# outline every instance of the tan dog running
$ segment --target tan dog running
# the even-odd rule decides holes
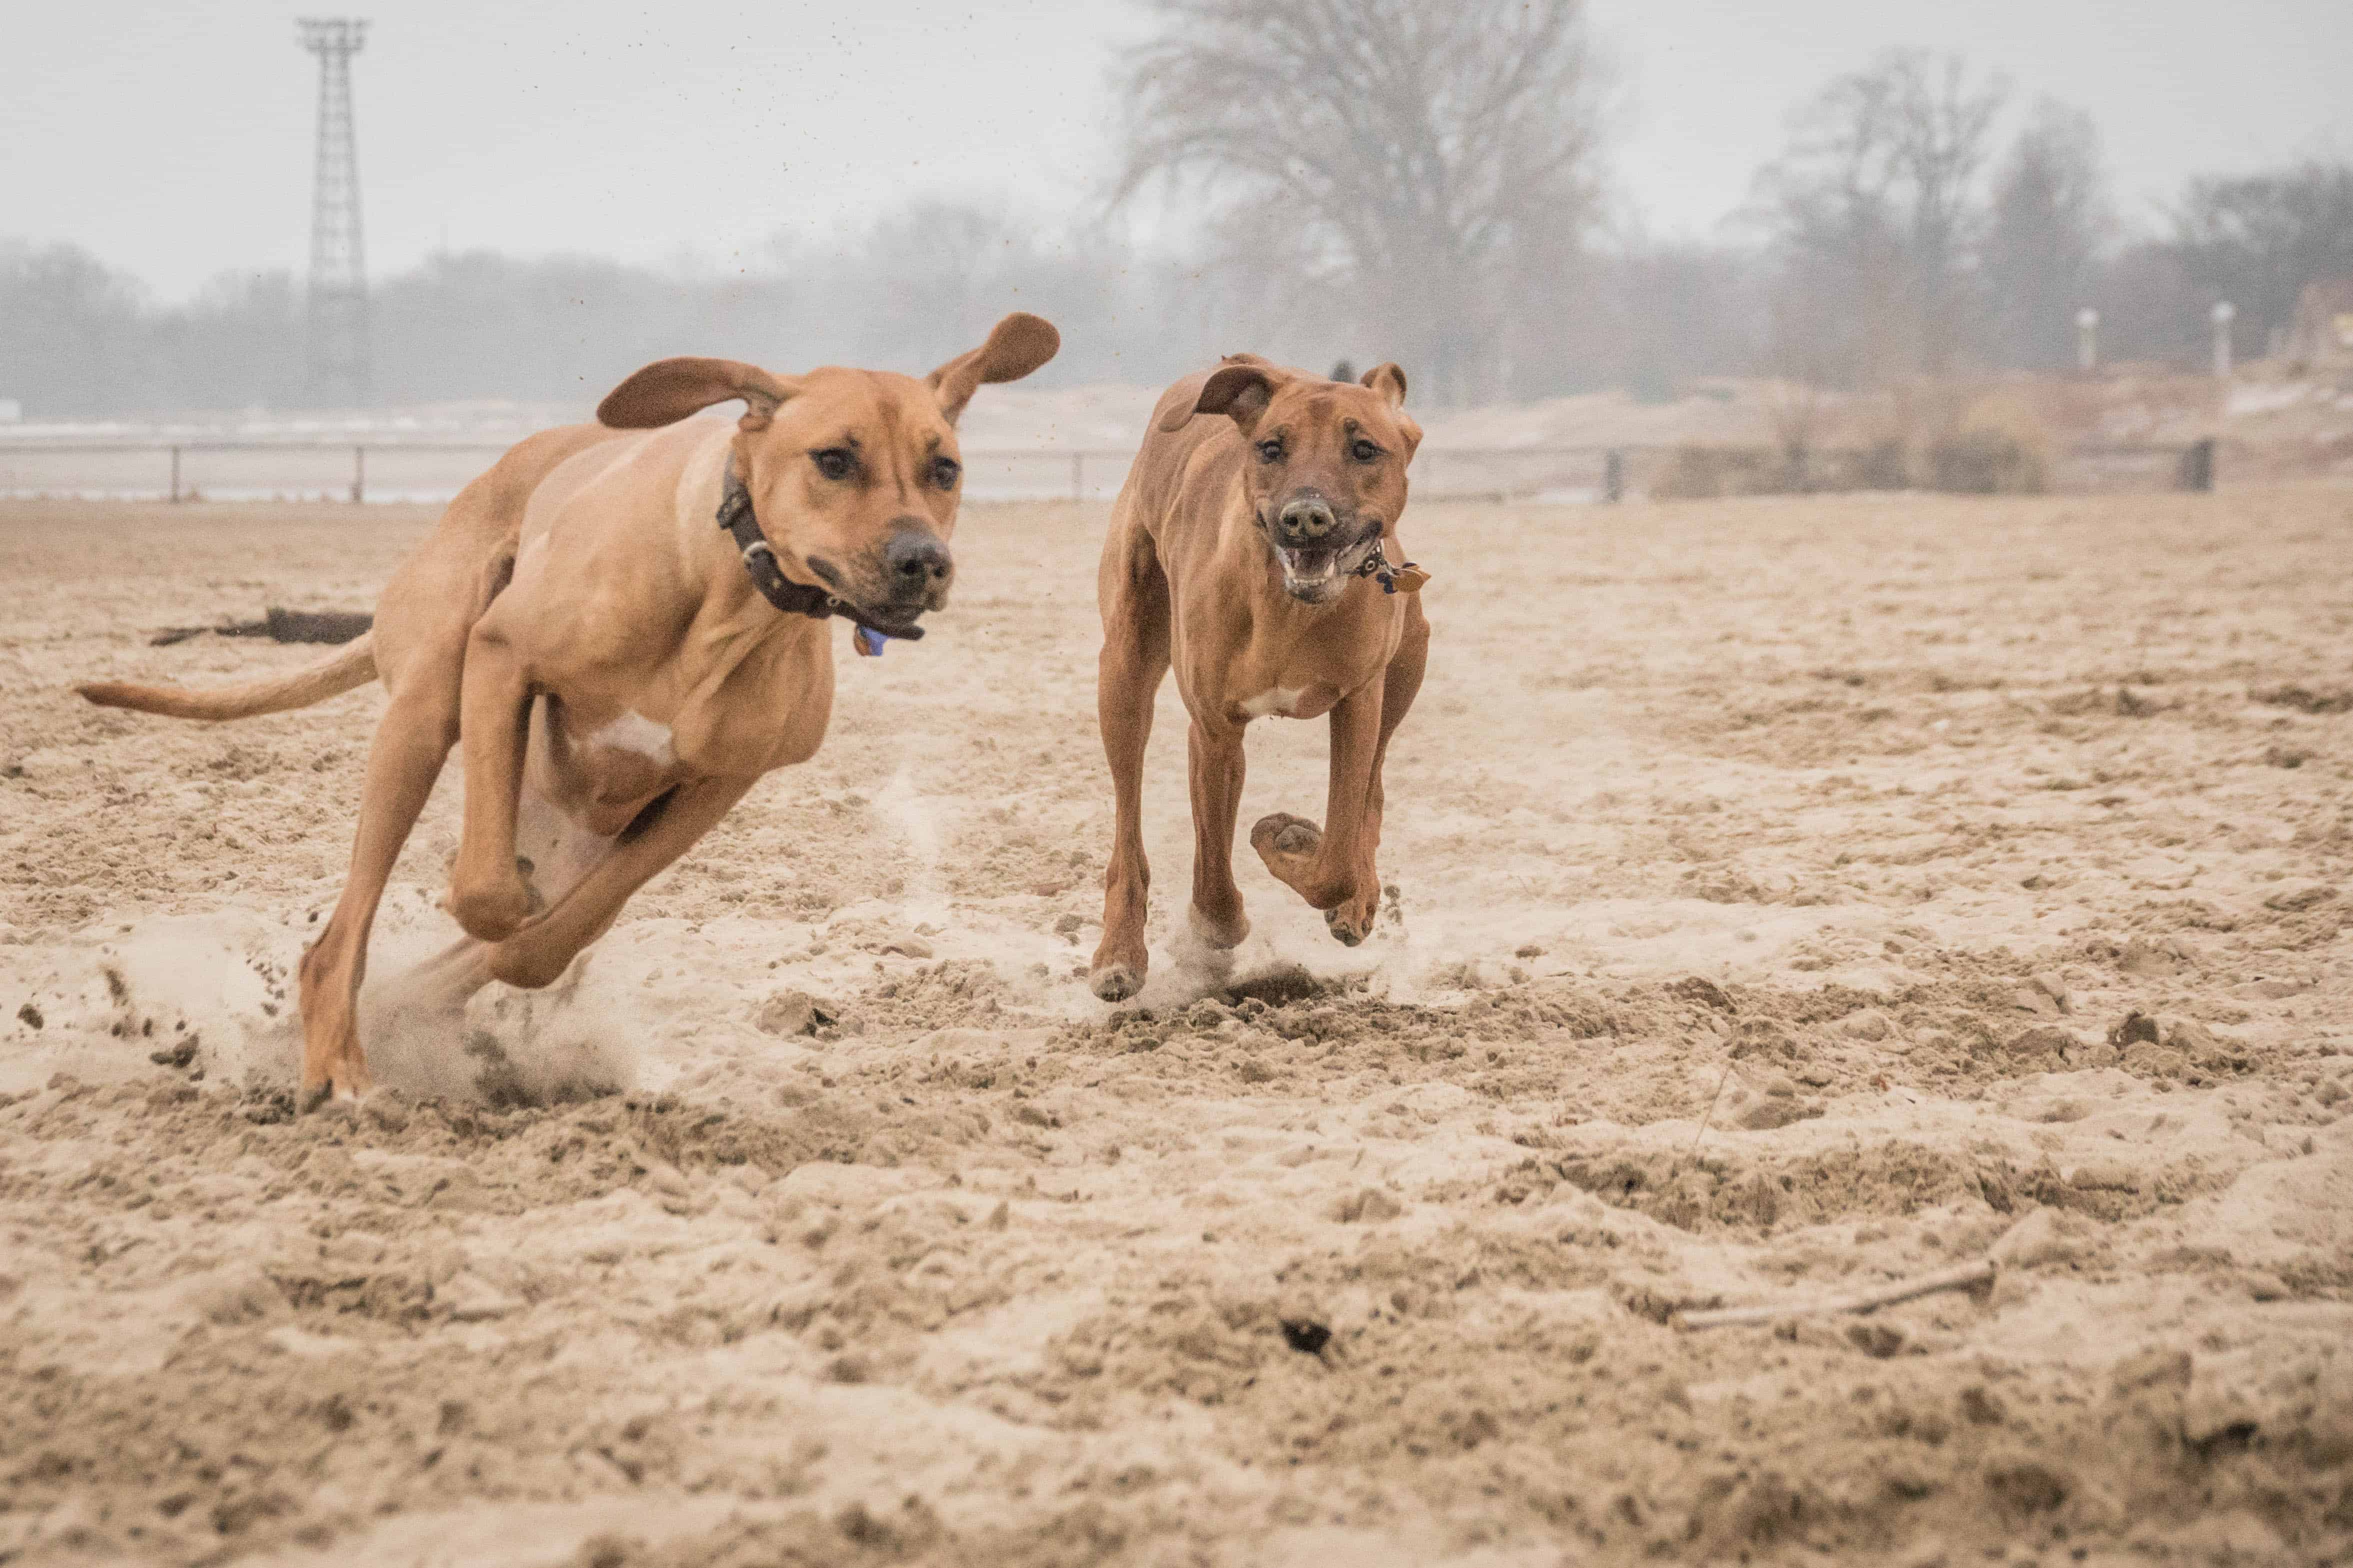
[[[668,359],[638,371],[603,401],[597,423],[530,437],[463,491],[385,590],[371,633],[293,675],[209,692],[113,684],[82,687],[94,703],[217,721],[303,707],[380,678],[389,700],[370,753],[350,877],[333,915],[301,964],[303,1100],[356,1096],[371,1084],[355,1019],[370,930],[387,877],[454,744],[464,750],[465,812],[448,904],[468,936],[426,966],[423,994],[453,1010],[490,981],[546,987],[611,924],[630,895],[693,845],[765,773],[811,757],[828,729],[833,689],[830,613],[892,635],[918,636],[917,617],[946,602],[961,472],[954,426],[977,385],[1025,377],[1058,352],[1057,331],[1038,317],[1017,313],[927,378],[828,367],[792,379],[725,359]],[[736,426],[686,417],[734,398],[748,405]]]
[[[1381,773],[1388,746],[1422,681],[1430,631],[1417,595],[1425,575],[1392,554],[1420,429],[1402,410],[1407,380],[1396,364],[1377,366],[1354,385],[1238,354],[1165,394],[1114,509],[1098,577],[1103,630],[1098,714],[1116,792],[1116,837],[1108,873],[1103,936],[1090,973],[1094,994],[1113,1002],[1134,994],[1145,979],[1148,868],[1141,831],[1141,773],[1157,688],[1173,663],[1187,711],[1196,851],[1189,925],[1210,949],[1238,947],[1250,930],[1232,872],[1233,838],[1244,774],[1243,730],[1256,717],[1331,718],[1330,784],[1324,827],[1279,812],[1256,823],[1250,840],[1271,873],[1322,911],[1336,938],[1352,946],[1370,934],[1381,891],[1375,861],[1384,806]]]

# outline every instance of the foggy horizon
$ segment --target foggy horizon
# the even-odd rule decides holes
[[[922,200],[968,204],[1057,243],[1092,232],[1115,162],[1116,70],[1150,23],[1142,7],[1055,1],[983,14],[923,4],[878,5],[851,26],[703,4],[667,9],[658,25],[616,9],[467,8],[435,1],[364,8],[373,25],[354,71],[368,274],[389,279],[442,254],[597,258],[691,279],[771,271],[780,237],[821,254]],[[2098,131],[2117,216],[2127,231],[2152,228],[2189,177],[2347,155],[2353,115],[2330,69],[2353,52],[2353,7],[2286,0],[2217,16],[2113,5],[2032,5],[2015,0],[1956,14],[1918,0],[1883,6],[1842,0],[1774,17],[1706,0],[1595,0],[1587,16],[1603,78],[1600,243],[1746,240],[1737,215],[1809,94],[1892,46],[1957,53],[1978,77],[2009,82],[2008,127],[2047,97],[2086,112]],[[143,3],[47,11],[19,26],[30,42],[0,68],[0,132],[13,151],[0,240],[77,246],[171,306],[223,277],[302,271],[308,233],[316,68],[294,45],[291,12],[247,6],[194,14]],[[1198,206],[1154,200],[1111,217],[1109,231],[1159,255],[1185,255],[1202,226]]]

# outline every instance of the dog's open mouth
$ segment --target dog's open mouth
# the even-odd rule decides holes
[[[1286,584],[1293,593],[1311,592],[1326,589],[1336,584],[1340,576],[1340,551],[1327,548],[1278,548],[1277,554]]]
[[[1337,595],[1368,557],[1378,538],[1378,529],[1372,529],[1353,542],[1339,547],[1296,547],[1277,545],[1274,552],[1284,588],[1294,598],[1310,603],[1323,603]]]

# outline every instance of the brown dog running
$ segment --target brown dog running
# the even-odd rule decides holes
[[[1145,933],[1149,873],[1141,831],[1141,773],[1157,688],[1173,663],[1187,711],[1196,851],[1189,921],[1195,937],[1214,950],[1238,947],[1250,929],[1232,872],[1233,839],[1244,773],[1243,729],[1255,717],[1331,718],[1330,784],[1324,827],[1280,812],[1256,823],[1250,840],[1271,873],[1324,913],[1334,936],[1352,946],[1370,933],[1381,893],[1375,860],[1383,813],[1382,763],[1422,680],[1430,631],[1417,595],[1425,575],[1389,552],[1408,495],[1407,469],[1422,433],[1403,409],[1407,379],[1396,364],[1378,365],[1354,385],[1240,354],[1165,393],[1114,510],[1098,577],[1103,630],[1098,714],[1116,793],[1116,837],[1106,879],[1104,932],[1090,973],[1094,994],[1112,1002],[1135,994],[1148,970]]]
[[[466,489],[385,590],[371,634],[287,677],[208,692],[108,683],[80,688],[94,703],[216,721],[302,707],[380,678],[389,700],[369,756],[351,873],[333,915],[301,964],[303,1100],[359,1095],[371,1082],[355,1021],[369,932],[391,869],[454,744],[463,746],[465,815],[448,904],[468,936],[424,968],[425,996],[453,1010],[490,981],[543,988],[609,927],[631,894],[688,849],[766,772],[807,760],[825,736],[834,689],[829,614],[858,621],[861,633],[919,637],[918,617],[946,602],[961,472],[954,426],[977,385],[1024,377],[1054,356],[1060,338],[1046,321],[1018,312],[925,379],[836,367],[788,379],[733,360],[665,359],[637,372],[603,400],[596,423],[530,437]],[[735,398],[748,406],[737,425],[684,419]]]

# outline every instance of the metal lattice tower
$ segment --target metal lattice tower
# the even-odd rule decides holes
[[[308,392],[315,399],[357,405],[369,402],[371,376],[361,206],[350,70],[351,57],[363,47],[368,21],[361,18],[303,18],[297,21],[301,46],[320,58],[320,75],[308,304]]]

